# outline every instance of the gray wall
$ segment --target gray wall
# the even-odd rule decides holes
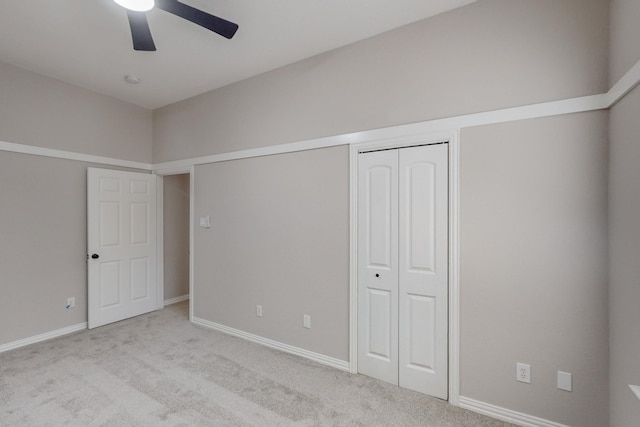
[[[0,151],[0,286],[4,296],[0,301],[0,345],[87,321],[86,238],[86,170],[87,166],[104,167],[100,165]],[[151,160],[151,111],[1,63],[0,63],[0,141],[39,146],[130,160],[147,162]],[[76,297],[76,308],[66,311],[65,306],[67,297]]]
[[[589,113],[462,130],[462,395],[573,425],[606,425],[608,394],[607,379],[605,225],[606,113]],[[282,143],[492,109],[604,92],[608,87],[608,0],[481,0],[475,4],[383,34],[155,111],[153,161],[164,161]],[[200,166],[196,168],[196,216],[212,215],[211,230],[196,229],[196,316],[341,359],[348,358],[348,205],[347,150],[335,148]],[[13,328],[0,328],[0,344],[87,319],[50,303],[86,289],[84,224],[84,177],[79,173],[87,165],[0,152],[2,182],[18,183],[0,187],[0,199],[12,209],[1,209],[0,228],[12,238],[1,241],[2,279],[21,306],[2,301],[0,325],[25,313],[44,313]],[[133,160],[150,161],[150,112],[8,66],[0,66],[0,140],[45,146]],[[612,250],[632,258],[634,205],[633,173],[636,92],[612,113],[611,215],[612,219]],[[639,320],[626,304],[637,284],[632,260],[619,267],[612,263],[612,320],[612,425],[627,426],[637,413],[623,386],[638,349],[628,347]],[[638,55],[633,0],[613,0],[613,13],[611,78],[624,73]],[[530,386],[514,383],[514,361],[531,362],[533,382]],[[555,370],[574,372],[574,393],[554,391]],[[50,257],[51,276],[27,268],[25,254]],[[302,313],[312,315],[312,330],[301,328]],[[68,234],[70,242],[61,253],[51,254]],[[255,304],[264,305],[264,318],[255,318]],[[47,208],[57,213],[53,232]],[[509,306],[527,297],[521,310]],[[81,267],[75,254],[82,250]]]
[[[608,418],[606,214],[607,113],[597,112],[462,130],[462,153],[462,395],[574,426],[603,426]],[[497,108],[605,92],[608,88],[608,2],[599,0],[482,0],[473,5],[354,44],[164,108],[154,111],[154,162],[232,151]],[[339,148],[198,166],[196,170],[196,216],[212,215],[212,230],[196,229],[195,316],[344,360],[348,358],[348,258],[347,151]],[[574,393],[560,392],[554,387],[557,369],[574,373]],[[532,363],[533,385],[515,383],[515,362]],[[300,324],[304,312],[311,314],[313,328],[306,332]],[[331,212],[320,216],[312,209],[319,201]],[[264,318],[255,318],[255,304],[264,305]]]
[[[610,0],[611,5],[610,20],[610,53],[609,57],[610,63],[610,83],[613,85],[633,66],[640,60],[640,29],[639,21],[640,17],[640,3],[636,0]]]
[[[86,220],[87,202],[86,167],[104,167],[100,165],[16,153],[0,152],[0,254],[0,287],[4,295],[0,300],[0,345],[87,321],[87,268],[86,264],[87,246]],[[65,305],[68,297],[76,297],[76,308],[66,310]]]
[[[154,111],[154,161],[158,162],[303,140],[318,137],[421,121],[429,119],[605,92],[607,88],[608,1],[599,0],[481,0],[476,3],[285,67]]]
[[[152,142],[152,111],[83,89],[9,65],[0,63],[0,141],[30,145],[142,162],[151,162]]]
[[[609,215],[610,273],[609,297],[610,301],[610,427],[628,427],[637,426],[640,419],[640,402],[628,388],[629,384],[640,385],[640,334],[638,330],[640,323],[640,313],[638,309],[640,298],[640,267],[638,263],[640,256],[640,229],[637,222],[640,217],[640,126],[638,120],[640,108],[640,91],[637,87],[610,111]],[[610,78],[613,83],[640,60],[640,27],[637,22],[640,17],[640,2],[633,0],[611,0],[611,23]]]
[[[607,112],[594,112],[465,129],[461,133],[461,229],[460,233],[461,283],[461,395],[573,426],[606,426],[608,421],[607,385],[608,381],[607,224]],[[532,364],[532,384],[515,383],[515,362]],[[573,393],[556,389],[557,370],[573,373]]]
[[[212,223],[211,229],[195,228],[194,316],[339,359],[348,360],[349,226],[348,148],[342,147],[247,159],[197,166],[195,174],[195,218],[210,215]],[[311,316],[311,329],[303,329],[303,313]],[[263,318],[256,317],[256,304],[263,305]]]
[[[640,402],[628,387],[629,384],[640,385],[640,226],[640,122],[638,121],[640,108],[640,90],[636,89],[611,110],[610,125],[610,185],[609,189],[610,217],[610,287],[609,291],[610,303],[610,389],[611,427],[636,427],[640,419]]]
[[[164,243],[164,296],[165,300],[189,294],[189,233],[190,187],[190,175],[186,174],[163,176],[163,199],[164,223],[163,227]]]

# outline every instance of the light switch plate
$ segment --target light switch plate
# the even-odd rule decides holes
[[[200,217],[199,220],[199,226],[202,228],[210,228],[210,216],[205,216],[207,217]]]
[[[561,371],[558,371],[557,378],[557,387],[558,389],[570,392],[572,391],[572,374],[570,373],[565,372]]]

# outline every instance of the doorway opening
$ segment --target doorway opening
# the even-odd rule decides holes
[[[162,176],[162,247],[161,247],[163,270],[164,306],[180,303],[190,299],[190,223],[191,185],[189,173]]]

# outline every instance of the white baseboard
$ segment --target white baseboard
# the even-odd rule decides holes
[[[87,329],[87,322],[83,322],[78,324],[56,330],[37,335],[5,344],[0,345],[0,353],[4,352],[29,345],[72,333]]]
[[[219,324],[200,318],[194,317],[192,323],[206,328],[211,329],[231,335],[235,336],[272,348],[288,353],[303,357],[321,364],[326,365],[344,371],[349,372],[349,362],[338,359],[289,345],[256,335]]]
[[[189,300],[189,294],[187,294],[173,298],[165,300],[164,301],[164,306],[166,306],[178,303],[184,301]]]
[[[479,401],[462,396],[460,396],[458,400],[458,406],[484,415],[524,427],[569,427],[565,425],[533,416]]]

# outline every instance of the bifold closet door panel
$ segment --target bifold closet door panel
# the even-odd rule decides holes
[[[434,145],[399,149],[399,372],[399,386],[411,389],[444,399],[448,397],[447,386],[448,364],[448,179],[448,144]]]
[[[398,154],[397,149],[360,154],[358,168],[358,366],[359,372],[398,385]]]

